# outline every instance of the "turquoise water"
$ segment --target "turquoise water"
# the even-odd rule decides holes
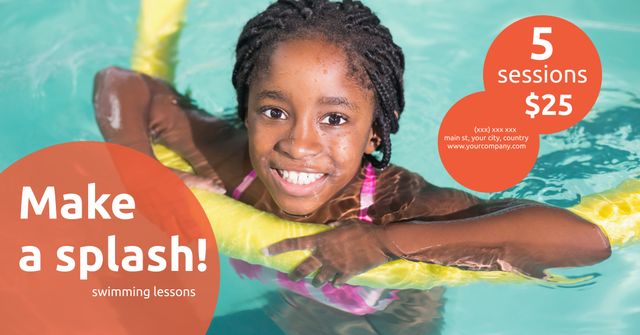
[[[407,104],[399,134],[394,137],[393,162],[418,172],[435,184],[458,187],[441,165],[437,152],[436,137],[438,126],[449,107],[463,96],[482,89],[482,65],[486,51],[496,34],[510,23],[522,17],[539,14],[557,15],[576,23],[590,36],[599,51],[603,66],[602,92],[592,112],[578,125],[566,131],[542,137],[539,160],[530,175],[519,185],[500,194],[483,194],[492,197],[517,196],[568,206],[578,201],[580,196],[614,187],[624,179],[640,175],[640,68],[636,57],[640,52],[640,2],[619,0],[613,4],[602,1],[537,1],[513,6],[511,1],[379,1],[365,1],[377,12],[404,50],[407,60],[406,83]],[[129,0],[93,1],[0,1],[0,30],[3,38],[0,44],[0,98],[2,102],[0,129],[0,170],[31,152],[56,143],[81,140],[102,140],[93,118],[91,99],[92,79],[95,71],[112,64],[127,66],[135,34],[137,3]],[[574,275],[597,273],[601,275],[590,285],[578,288],[553,288],[531,285],[499,285],[481,284],[449,289],[446,294],[444,334],[640,334],[640,245],[616,251],[610,259],[596,266],[562,272]],[[230,81],[234,44],[244,22],[267,5],[267,1],[241,1],[197,0],[190,3],[187,26],[182,35],[177,81],[179,89],[191,88],[198,103],[216,114],[234,106],[235,98]],[[263,293],[273,288],[237,278],[228,267],[224,267],[220,297],[216,313],[218,320],[264,304]],[[217,333],[226,333],[230,330],[215,329]]]

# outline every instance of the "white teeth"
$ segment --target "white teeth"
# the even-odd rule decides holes
[[[320,178],[325,174],[319,173],[310,173],[294,171],[282,170],[278,170],[279,174],[288,182],[293,184],[302,185],[307,185],[312,183]]]

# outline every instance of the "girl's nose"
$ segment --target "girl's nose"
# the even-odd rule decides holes
[[[319,154],[322,150],[322,146],[318,132],[311,122],[304,122],[302,120],[294,122],[288,133],[287,137],[281,139],[276,145],[276,150],[292,159],[306,159],[311,158]]]

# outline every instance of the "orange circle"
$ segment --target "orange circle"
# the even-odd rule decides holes
[[[595,47],[587,35],[580,28],[568,21],[554,16],[532,16],[520,20],[508,26],[497,36],[489,49],[484,65],[484,78],[485,90],[505,96],[517,96],[520,102],[510,113],[517,115],[522,127],[528,127],[540,134],[554,133],[570,127],[583,119],[596,102],[602,82],[602,70],[599,56]],[[549,57],[543,60],[534,60],[533,57]],[[526,99],[531,96],[531,102],[527,106]],[[568,115],[560,115],[567,113],[569,103],[571,110]],[[543,56],[548,48],[549,52],[548,56]],[[539,112],[532,116],[535,109]],[[524,112],[531,111],[529,115]]]
[[[205,334],[212,319],[219,286],[219,260],[211,226],[198,202],[177,176],[151,158],[130,149],[113,144],[92,142],[75,142],[50,147],[34,153],[16,162],[0,174],[0,220],[4,228],[0,238],[0,261],[3,265],[0,277],[0,312],[3,316],[0,334]],[[41,256],[40,270],[36,265],[35,249],[22,249],[26,246],[36,247]],[[42,213],[37,213],[40,202],[44,207]],[[161,258],[166,263],[163,270]]]
[[[445,168],[454,179],[465,187],[482,192],[498,192],[515,185],[527,175],[535,163],[539,147],[539,136],[526,129],[519,129],[516,121],[508,112],[512,107],[508,100],[501,100],[487,92],[480,92],[465,97],[456,103],[447,113],[440,126],[438,138],[438,147],[440,156]]]

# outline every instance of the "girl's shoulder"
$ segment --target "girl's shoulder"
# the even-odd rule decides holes
[[[369,214],[377,224],[384,224],[413,219],[425,219],[445,216],[468,208],[479,203],[480,199],[466,192],[456,189],[439,187],[426,181],[422,176],[405,168],[392,164],[378,173],[374,203],[369,210]]]

